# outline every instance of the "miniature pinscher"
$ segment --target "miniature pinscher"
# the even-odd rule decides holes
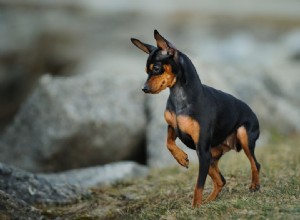
[[[239,152],[242,148],[251,163],[252,177],[252,182],[250,186],[250,191],[256,191],[260,189],[259,178],[260,165],[257,161],[254,153],[255,145],[260,133],[258,120],[255,114],[247,104],[231,95],[203,84],[202,83],[191,60],[183,53],[178,50],[155,30],[154,37],[156,39],[157,47],[142,42],[133,38],[131,40],[133,44],[143,51],[149,54],[146,65],[146,70],[148,77],[142,89],[145,93],[156,94],[169,87],[170,93],[167,103],[164,115],[166,121],[168,125],[167,134],[167,147],[179,164],[188,168],[189,162],[187,154],[176,145],[175,141],[177,137],[189,148],[196,150],[199,160],[199,171],[194,193],[192,204],[193,207],[199,207],[202,203],[203,188],[208,174],[212,178],[213,184],[213,188],[212,192],[205,201],[206,202],[216,199],[226,182],[218,167],[218,163],[223,154],[233,149]]]

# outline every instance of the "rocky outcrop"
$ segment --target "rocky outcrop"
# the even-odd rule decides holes
[[[27,204],[46,203],[64,203],[74,201],[79,198],[83,195],[88,194],[87,190],[73,184],[65,184],[53,183],[45,178],[41,176],[30,173],[23,170],[12,167],[1,163],[0,166],[0,189],[14,198],[26,202]]]
[[[59,173],[45,174],[33,174],[17,168],[0,163],[0,219],[47,219],[39,210],[33,207],[36,205],[56,205],[74,202],[79,199],[90,195],[89,189],[93,187],[98,187],[104,184],[111,184],[124,179],[129,179],[144,176],[148,173],[148,169],[144,166],[139,165],[133,162],[123,162],[108,164],[104,166],[86,168]]]
[[[45,203],[58,204],[73,202],[82,197],[90,194],[89,189],[93,187],[114,183],[123,179],[130,179],[144,176],[148,173],[148,169],[146,167],[133,162],[125,161],[109,164],[102,166],[78,169],[65,172],[46,174],[35,174],[10,166],[0,163],[0,192],[2,191],[9,195],[13,198],[24,202],[31,205],[36,204],[41,204]]]
[[[124,179],[129,179],[141,177],[145,176],[148,172],[148,168],[146,166],[140,165],[134,162],[126,161],[118,162],[108,164],[101,166],[93,167],[78,169],[58,173],[50,174],[39,174],[39,176],[43,177],[52,183],[58,184],[71,185],[75,185],[83,188],[88,189],[92,187],[100,186],[108,184],[111,184]]]
[[[46,219],[46,217],[42,215],[40,211],[37,209],[29,205],[20,199],[14,198],[10,195],[1,190],[0,191],[0,219],[9,219],[30,220],[41,220]]]
[[[37,88],[22,107],[12,123],[0,137],[0,161],[35,172],[65,170],[73,168],[104,164],[118,160],[131,159],[141,148],[144,140],[146,119],[144,109],[144,96],[139,90],[140,83],[128,75],[94,73],[69,77],[57,77],[46,76],[42,77]]]
[[[82,38],[85,32],[82,28],[82,17],[73,15],[79,13],[80,9],[73,4],[68,4],[64,1],[53,3],[40,2],[36,1],[26,2],[16,1],[12,2],[6,1],[0,1],[0,12],[1,16],[0,25],[1,38],[0,39],[0,131],[2,131],[12,120],[23,102],[34,88],[39,77],[44,73],[49,72],[54,75],[65,74],[71,74],[86,55],[87,49],[84,49]],[[65,24],[66,19],[73,22]]]

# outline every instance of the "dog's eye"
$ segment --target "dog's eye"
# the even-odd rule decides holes
[[[161,71],[161,67],[159,66],[154,66],[152,70],[153,74],[159,74]]]

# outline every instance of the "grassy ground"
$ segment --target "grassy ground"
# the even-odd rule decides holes
[[[296,137],[283,141],[273,140],[268,146],[257,148],[256,153],[258,161],[262,164],[261,175],[261,192],[251,193],[247,190],[250,183],[250,165],[243,153],[228,152],[222,159],[220,163],[220,168],[227,181],[227,183],[217,200],[204,205],[198,209],[191,208],[193,189],[196,179],[198,169],[196,164],[192,165],[189,169],[182,168],[178,166],[169,168],[152,170],[150,174],[147,178],[128,181],[123,181],[113,185],[100,188],[93,190],[93,195],[76,203],[58,207],[44,207],[44,214],[54,218],[58,216],[63,218],[78,219],[158,219],[166,220],[185,219],[281,219],[300,219],[300,138]],[[208,196],[212,189],[211,181],[209,177],[204,192],[204,197]]]

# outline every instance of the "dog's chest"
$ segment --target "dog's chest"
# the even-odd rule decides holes
[[[195,147],[195,143],[197,143],[199,138],[200,131],[200,127],[199,123],[190,117],[189,116],[181,115],[177,115],[173,112],[167,110],[166,112],[165,110],[165,119],[168,125],[170,125],[175,131],[177,136],[183,143],[189,147],[194,149]]]

